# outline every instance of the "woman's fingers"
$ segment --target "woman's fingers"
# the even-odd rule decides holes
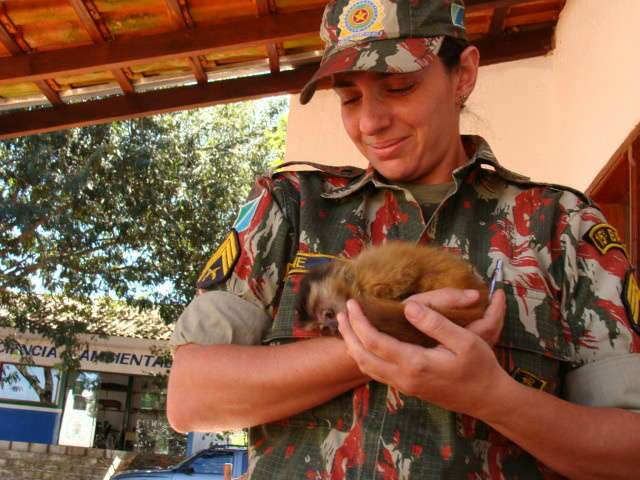
[[[402,342],[391,336],[379,331],[369,321],[357,301],[353,300],[347,301],[348,320],[352,329],[362,344],[367,350],[388,361],[397,362],[407,355],[403,353],[406,347],[417,348],[415,346]]]
[[[471,332],[479,336],[492,346],[496,344],[499,339],[504,323],[504,317],[506,309],[506,302],[504,292],[498,289],[491,297],[491,301],[482,318],[480,318],[467,325],[466,329]],[[405,300],[405,303],[414,302],[425,305],[432,312],[432,308],[445,310],[450,309],[463,308],[472,305],[478,301],[480,293],[476,290],[463,290],[451,288],[444,288],[414,295]],[[423,329],[416,325],[419,329]]]
[[[347,315],[343,313],[339,313],[337,317],[339,326],[339,330],[345,342],[348,352],[358,365],[362,372],[366,374],[375,380],[385,383],[389,383],[388,378],[393,378],[394,364],[386,361],[381,358],[364,346],[360,338],[356,333],[352,325],[357,314],[351,316],[351,313],[347,319]],[[384,335],[382,334],[378,332],[379,335]]]
[[[494,346],[498,341],[500,337],[504,323],[504,319],[506,310],[506,298],[503,290],[498,290],[491,296],[491,301],[484,314],[483,317],[467,325],[467,329],[484,339],[489,345]]]
[[[463,308],[472,305],[478,301],[480,294],[478,290],[464,290],[453,288],[444,288],[433,290],[412,295],[405,300],[403,303],[416,302],[431,306],[437,309],[442,308]]]
[[[406,303],[405,310],[405,316],[416,328],[435,340],[447,349],[455,353],[459,353],[469,348],[475,337],[476,336],[466,329],[457,325],[441,314],[425,305],[414,301]]]

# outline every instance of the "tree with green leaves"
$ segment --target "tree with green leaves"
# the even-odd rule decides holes
[[[75,340],[77,333],[100,333],[100,321],[93,306],[99,296],[107,296],[140,308],[158,308],[164,320],[171,323],[193,295],[196,277],[207,259],[224,238],[254,179],[283,157],[283,120],[287,107],[285,99],[234,104],[21,138],[0,143],[0,326],[42,334],[65,351],[64,366],[77,365],[78,346]]]

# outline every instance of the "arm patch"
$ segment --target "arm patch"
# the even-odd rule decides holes
[[[627,274],[622,296],[622,300],[624,304],[629,318],[630,324],[636,334],[640,335],[640,290],[633,271],[631,269]]]
[[[213,286],[227,280],[231,274],[240,256],[240,246],[237,232],[232,229],[230,233],[209,260],[202,271],[196,283],[197,288],[202,289],[209,289]]]
[[[613,248],[620,249],[627,257],[627,252],[617,231],[611,224],[601,223],[593,226],[589,229],[585,236],[585,240],[594,245],[599,252],[603,255]]]

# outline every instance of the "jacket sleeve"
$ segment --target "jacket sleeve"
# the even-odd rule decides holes
[[[565,335],[569,336],[573,345],[573,360],[564,382],[564,397],[573,402],[590,406],[623,408],[640,411],[640,337],[632,324],[632,314],[625,299],[625,293],[633,273],[625,251],[613,227],[608,226],[604,216],[596,207],[583,205],[572,213],[562,235],[562,244],[565,250],[562,306]]]
[[[208,290],[195,298],[177,321],[171,343],[173,347],[187,343],[212,344],[230,343],[243,344],[258,344],[269,327],[274,315],[286,270],[291,255],[294,238],[292,227],[285,214],[285,204],[291,205],[292,200],[286,196],[290,189],[280,188],[286,180],[277,181],[269,177],[263,177],[257,181],[245,204],[241,208],[232,230],[223,245],[216,251],[201,273],[197,287]]]

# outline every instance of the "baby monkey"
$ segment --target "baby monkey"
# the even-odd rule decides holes
[[[297,309],[300,326],[308,330],[319,330],[323,335],[339,336],[337,318],[338,312],[346,312],[346,301],[351,298],[357,300],[370,323],[377,329],[402,341],[430,347],[436,345],[435,341],[414,327],[405,317],[403,300],[414,294],[447,287],[478,290],[480,294],[477,302],[464,308],[434,309],[455,323],[464,326],[482,317],[488,305],[488,289],[467,261],[446,251],[442,248],[395,241],[366,249],[353,259],[340,258],[311,269],[301,281]]]

